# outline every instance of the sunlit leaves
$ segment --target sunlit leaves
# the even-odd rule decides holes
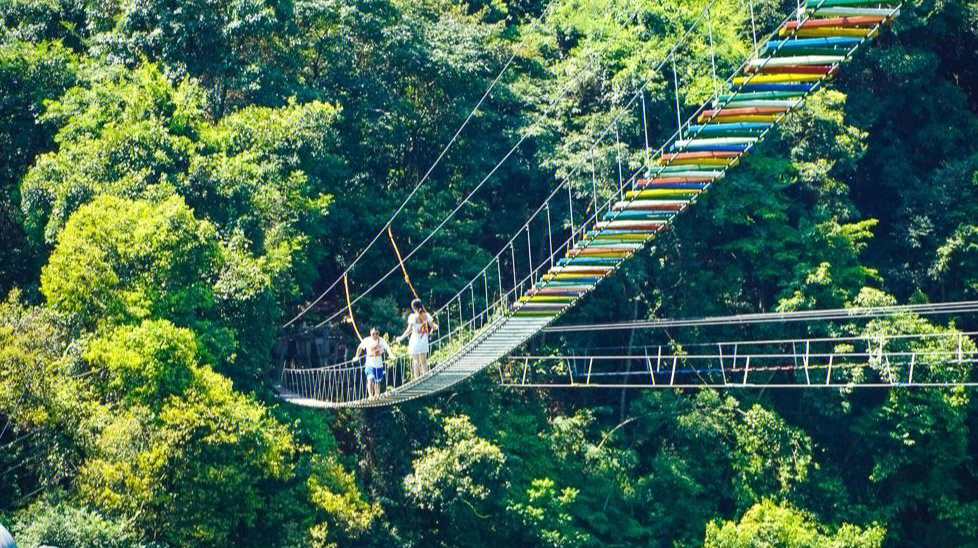
[[[709,548],[751,548],[760,546],[774,548],[881,548],[885,537],[885,529],[881,527],[860,528],[849,524],[844,524],[836,530],[830,530],[807,515],[788,506],[778,505],[769,500],[765,500],[755,505],[737,522],[711,523],[707,528],[705,546]]]

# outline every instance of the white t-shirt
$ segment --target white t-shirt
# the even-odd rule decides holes
[[[376,367],[378,368],[383,366],[383,361],[382,357],[384,352],[392,353],[387,341],[381,338],[367,337],[363,338],[358,348],[358,352],[361,348],[365,353],[366,357],[365,364],[366,367]]]

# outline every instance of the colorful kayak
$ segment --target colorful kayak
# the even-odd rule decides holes
[[[822,66],[827,65],[831,66],[842,62],[845,56],[837,55],[812,55],[810,56],[789,56],[752,59],[747,65],[752,70],[756,70],[762,67],[791,66],[816,65]]]
[[[635,182],[633,186],[638,187],[685,188],[702,188],[698,183],[708,183],[713,181],[714,177],[694,176],[668,176],[664,177],[658,177],[651,179],[643,179]],[[684,184],[698,184],[695,186],[683,187]]]
[[[749,65],[745,67],[745,72],[755,74],[800,74],[825,75],[838,71],[833,65],[811,64],[813,65],[791,65],[787,64],[775,65],[764,65]]]
[[[653,166],[650,170],[651,174],[651,178],[662,176],[692,176],[715,177],[722,176],[723,170],[707,169],[700,170],[691,168],[687,166]]]
[[[747,84],[736,87],[737,90],[743,92],[768,91],[797,91],[806,93],[812,90],[818,84],[816,83],[809,84],[804,83],[800,84]]]
[[[687,151],[718,151],[743,152],[751,145],[747,144],[713,145],[704,144],[689,144],[678,150]],[[677,149],[673,146],[673,150]]]
[[[843,55],[854,46],[798,46],[794,47],[764,50],[763,54],[773,58],[784,57],[811,56],[826,56]]]
[[[688,145],[718,145],[737,144],[746,145],[751,144],[757,141],[757,137],[729,137],[725,138],[715,138],[693,139],[683,139],[677,140],[672,143],[673,147],[677,148],[681,148]]]
[[[523,296],[520,300],[524,302],[553,302],[568,303],[574,300],[574,296],[548,295],[534,295],[532,296]]]
[[[605,266],[559,266],[552,268],[550,272],[555,273],[566,273],[571,272],[575,273],[596,274],[604,275],[610,272],[613,268]]]
[[[791,83],[816,82],[824,78],[826,74],[794,73],[768,74],[762,73],[741,77],[737,77],[732,80],[733,86],[742,86],[750,84]]]
[[[703,159],[730,159],[739,157],[741,153],[722,151],[718,152],[708,151],[702,152],[690,152],[666,153],[661,156],[662,161],[672,163],[678,160]]]
[[[603,214],[602,220],[661,220],[671,218],[675,213],[671,211],[645,210],[632,210],[628,210],[608,211]]]
[[[900,0],[878,0],[874,1],[860,0],[806,0],[805,5],[805,9],[821,9],[837,7],[854,7],[877,6],[891,6],[895,7],[902,3]]]
[[[714,101],[714,105],[718,104],[722,105],[732,101],[765,100],[782,100],[799,98],[803,96],[804,92],[786,91],[768,91],[766,92],[754,92],[750,93],[742,92],[738,93],[722,94],[718,96],[716,101]]]
[[[863,40],[874,38],[881,24],[887,23],[899,11],[880,6],[897,6],[897,0],[806,0],[807,9],[800,12],[797,19],[787,22],[763,44],[758,57],[748,61],[742,73],[731,79],[727,92],[717,96],[711,106],[698,113],[678,139],[668,144],[644,176],[606,210],[595,216],[597,220],[535,285],[515,306],[514,314],[530,316],[554,316],[593,287],[622,261],[640,249],[703,192],[724,176],[768,129],[801,103],[802,98],[838,73],[840,65]]]
[[[817,28],[807,29],[805,28],[794,31],[793,35],[801,37],[853,37],[862,39],[875,37],[878,33],[878,29],[847,28],[828,27],[823,28]]]
[[[823,7],[814,11],[814,15],[830,17],[847,17],[870,16],[878,16],[885,17],[887,22],[892,21],[895,17],[899,16],[899,10],[894,8],[856,7]]]
[[[642,179],[634,183],[635,188],[655,189],[684,190],[701,190],[714,178],[706,178],[706,180],[698,182],[664,182],[659,179],[654,178],[652,179]]]
[[[682,200],[633,200],[631,201],[619,201],[612,205],[612,209],[616,210],[631,209],[642,209],[666,211],[679,211],[689,202]]]
[[[558,260],[557,263],[559,266],[578,265],[589,265],[612,266],[616,266],[619,262],[615,259],[595,258],[585,258],[563,258]]]
[[[641,190],[634,190],[625,192],[625,198],[630,199],[634,198],[641,199],[691,199],[703,191],[699,189],[676,190],[670,189],[645,189]]]
[[[874,15],[872,16],[852,16],[848,17],[812,18],[802,21],[789,21],[779,30],[779,34],[783,35],[790,34],[792,30],[801,29],[824,28],[874,27],[887,21],[887,17],[882,15]]]
[[[724,106],[732,108],[755,107],[777,106],[787,109],[792,109],[796,107],[800,104],[800,100],[756,100],[752,101],[731,101],[725,104]]]

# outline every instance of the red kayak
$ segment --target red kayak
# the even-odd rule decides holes
[[[850,17],[842,17],[815,19],[810,19],[802,22],[796,21],[790,21],[786,23],[784,28],[788,30],[793,30],[799,28],[851,27],[871,27],[884,22],[888,19],[887,18],[878,16],[854,16]]]
[[[713,116],[719,117],[730,116],[740,116],[758,114],[756,115],[773,114],[778,114],[788,111],[787,107],[744,107],[740,108],[726,108],[718,110],[704,110],[700,116],[701,118]]]

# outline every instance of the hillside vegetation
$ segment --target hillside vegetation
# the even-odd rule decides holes
[[[972,390],[662,391],[508,390],[484,373],[446,394],[379,410],[326,412],[282,404],[275,399],[275,346],[283,323],[340,275],[421,178],[513,52],[516,58],[475,117],[392,227],[405,248],[417,245],[523,134],[531,137],[407,266],[423,299],[437,306],[476,274],[565,174],[592,152],[600,169],[617,163],[616,146],[587,147],[595,128],[610,122],[623,97],[653,76],[646,96],[650,139],[659,143],[676,128],[670,79],[650,71],[707,4],[702,0],[552,0],[415,0],[0,0],[0,519],[22,546],[502,546],[785,547],[978,546],[978,398]],[[978,0],[912,0],[873,46],[861,49],[832,86],[817,93],[671,229],[566,317],[576,323],[976,299],[978,290]],[[929,333],[978,329],[974,318],[905,317],[863,322],[541,336],[533,342],[541,352],[585,347],[859,333]],[[751,24],[743,0],[717,0],[712,13],[718,70],[729,73],[751,49]],[[358,324],[399,334],[412,295],[396,275],[356,306]],[[678,67],[686,113],[710,95],[710,51],[700,48]],[[350,274],[351,292],[361,292],[397,262],[383,239]],[[768,31],[797,6],[794,0],[754,0],[757,28]],[[621,129],[628,166],[642,160],[641,122],[630,117]],[[343,293],[334,290],[314,314],[343,309]],[[591,193],[590,172],[575,175],[576,193]],[[352,342],[348,324],[335,330]],[[603,193],[618,182],[601,179]]]

